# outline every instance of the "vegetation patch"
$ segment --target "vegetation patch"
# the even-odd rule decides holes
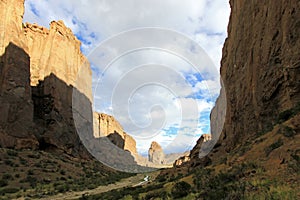
[[[265,152],[267,156],[275,149],[276,149],[283,145],[283,142],[281,138],[280,138],[275,142],[273,143],[269,146],[265,148]]]
[[[294,137],[296,135],[296,131],[292,128],[288,126],[284,126],[284,125],[280,127],[280,133],[284,135],[284,136],[289,138],[290,137]]]
[[[184,181],[182,181],[175,183],[175,185],[173,187],[171,191],[172,197],[176,199],[177,198],[185,197],[186,196],[190,193],[191,189],[191,185],[188,183]]]
[[[279,114],[277,119],[277,123],[281,123],[286,121],[288,120],[300,112],[300,101],[296,106],[290,109],[284,111],[280,113]]]

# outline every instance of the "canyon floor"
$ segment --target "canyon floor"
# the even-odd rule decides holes
[[[191,167],[187,163],[175,168],[163,169],[145,174],[133,174],[118,172],[103,165],[95,160],[88,161],[76,159],[65,154],[51,152],[0,148],[0,171],[2,175],[0,182],[0,199],[52,199],[143,199],[220,199],[224,198],[235,199],[300,199],[299,189],[300,171],[300,152],[299,147],[300,143],[299,126],[300,115],[298,107],[289,115],[282,115],[277,124],[264,132],[257,133],[256,139],[250,140],[245,144],[238,146],[228,154],[220,154],[207,166],[200,165]],[[150,181],[140,185],[146,175],[150,176]],[[218,147],[213,151],[218,152]]]
[[[93,189],[76,192],[73,191],[65,193],[60,193],[54,196],[44,197],[46,198],[41,198],[41,200],[60,200],[64,199],[64,200],[84,198],[87,196],[92,195],[98,195],[102,193],[111,191],[112,190],[123,188],[134,187],[139,185],[148,184],[152,181],[150,180],[146,182],[145,183],[144,178],[149,175],[151,179],[155,179],[160,172],[159,171],[155,171],[153,172],[142,174],[137,174],[137,175],[122,179],[114,183],[107,185],[98,187]],[[20,198],[20,200],[22,199],[24,198]]]

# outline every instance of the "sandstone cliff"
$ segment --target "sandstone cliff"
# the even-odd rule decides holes
[[[52,21],[50,24],[50,29],[33,24],[26,23],[23,29],[26,39],[28,48],[28,52],[31,58],[30,68],[31,76],[30,78],[31,82],[31,86],[36,86],[43,80],[51,74],[54,74],[67,85],[71,85],[82,93],[92,102],[91,79],[91,74],[92,74],[89,63],[84,55],[81,53],[80,48],[81,43],[74,35],[71,30],[64,25],[63,21]]]
[[[23,25],[22,18],[24,11],[24,0],[12,0],[12,1],[0,0],[0,8],[3,12],[0,13],[1,32],[0,50],[1,56],[0,79],[1,83],[0,88],[1,113],[4,113],[0,120],[1,147],[18,147],[23,148],[27,148],[56,149],[75,155],[87,156],[85,149],[81,143],[77,134],[73,116],[74,112],[79,116],[85,116],[87,122],[91,123],[92,118],[91,105],[91,72],[89,64],[80,51],[80,42],[73,34],[71,30],[64,25],[62,21],[56,22],[51,22],[49,30],[43,27],[29,24]]]
[[[122,127],[119,123],[119,122],[115,120],[115,118],[107,114],[94,112],[93,116],[94,132],[94,137],[96,138],[103,137],[107,137],[117,146],[122,149],[127,150],[133,154],[133,155],[137,154],[136,146],[136,142],[133,137],[132,137],[126,133],[124,131]]]
[[[300,56],[299,52],[300,44],[300,5],[298,1],[291,0],[274,2],[270,0],[266,1],[254,1],[230,0],[231,11],[230,20],[228,28],[228,37],[223,48],[223,54],[221,64],[221,78],[223,82],[221,93],[211,114],[211,129],[213,140],[215,140],[214,135],[221,134],[220,140],[210,156],[215,153],[223,154],[254,139],[258,136],[271,130],[273,126],[278,123],[278,116],[288,109],[292,109],[300,100]],[[201,146],[202,140],[198,140],[197,147]],[[222,119],[226,114],[224,126]]]

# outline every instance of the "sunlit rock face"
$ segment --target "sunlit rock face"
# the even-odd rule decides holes
[[[90,119],[86,120],[92,123],[92,96],[92,79],[90,66],[86,59],[80,51],[80,41],[75,37],[70,29],[66,27],[62,21],[55,22],[51,22],[50,29],[36,25],[22,23],[24,11],[24,0],[14,0],[10,1],[2,0],[0,4],[1,13],[0,14],[1,33],[0,50],[1,57],[0,76],[0,110],[2,114],[0,121],[0,130],[1,138],[0,143],[2,147],[29,148],[36,148],[58,150],[77,156],[89,157],[78,136],[74,122],[73,115],[73,111]],[[73,106],[73,101],[74,95],[81,106]]]

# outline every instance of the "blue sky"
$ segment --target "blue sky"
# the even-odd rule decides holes
[[[24,22],[36,23],[49,28],[49,23],[54,20],[63,20],[82,43],[81,50],[88,58],[92,64],[93,76],[94,110],[114,115],[128,133],[136,139],[138,151],[145,155],[151,143],[154,140],[162,145],[166,153],[183,151],[191,149],[201,134],[209,132],[209,113],[219,92],[219,71],[222,47],[227,34],[227,25],[229,17],[230,8],[228,0],[190,0],[182,1],[178,0],[152,1],[143,0],[139,1],[129,0],[120,1],[102,0],[80,0],[76,1],[70,0],[61,1],[57,0],[25,0],[25,9]],[[168,30],[169,38],[175,37],[167,43],[159,37],[153,38],[145,32],[131,38],[135,33],[117,43],[119,35],[124,32],[143,27],[154,27]],[[123,51],[130,48],[140,41],[151,44],[156,44],[163,50],[145,48],[117,57]],[[211,63],[207,64],[205,58],[195,66],[183,59],[180,55],[171,53],[176,51],[174,44],[180,46],[182,54],[187,58],[206,56],[210,57]],[[114,55],[115,61],[108,67],[104,65],[107,55]],[[102,52],[103,43],[108,40],[106,50]],[[200,47],[206,52],[201,54]],[[213,70],[205,70],[208,68],[216,68]],[[188,42],[179,43],[184,40]]]

